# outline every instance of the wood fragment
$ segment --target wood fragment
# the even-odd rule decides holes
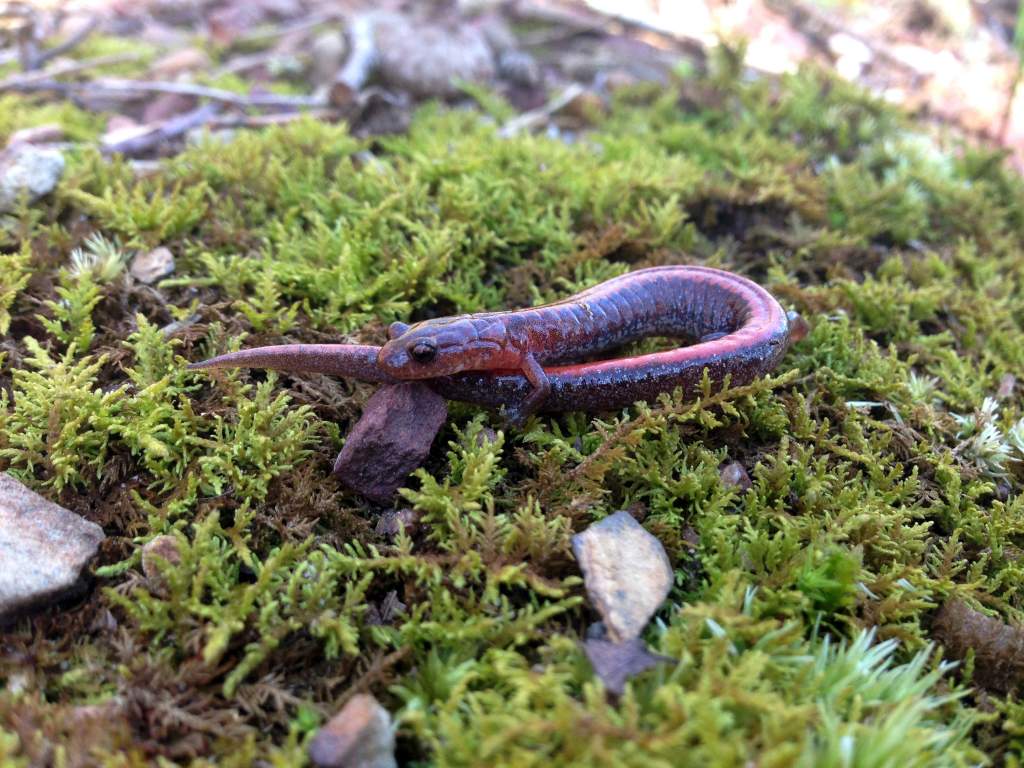
[[[29,69],[38,70],[47,62],[72,50],[83,42],[96,30],[100,23],[100,17],[93,15],[82,28],[76,31],[61,43],[51,48],[40,51],[35,56]]]
[[[128,156],[135,156],[148,153],[163,143],[181,136],[193,129],[208,123],[220,112],[220,105],[209,103],[156,125],[142,126],[139,132],[115,141],[102,143],[101,149],[107,153],[118,153]]]
[[[572,83],[557,96],[550,100],[540,108],[526,112],[506,122],[499,131],[499,135],[505,138],[511,137],[523,131],[528,130],[547,120],[551,116],[563,108],[585,92],[585,88],[577,83]]]
[[[63,82],[50,79],[18,83],[0,90],[27,92],[51,91],[61,93],[79,94],[86,93],[91,96],[111,99],[134,100],[153,93],[163,93],[193,96],[242,108],[274,107],[281,108],[320,108],[329,106],[325,99],[313,96],[299,96],[268,93],[242,94],[215,88],[189,83],[135,80],[122,78],[101,78],[87,82]]]
[[[50,80],[72,74],[76,74],[103,66],[136,61],[141,57],[137,54],[125,53],[100,56],[85,60],[62,63],[48,69],[32,72],[22,73],[0,80],[0,91],[13,91],[22,90],[34,83]]]

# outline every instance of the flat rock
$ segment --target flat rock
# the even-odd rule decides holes
[[[314,737],[310,743],[308,752],[311,762],[319,768],[394,768],[398,765],[394,756],[395,740],[390,714],[376,700],[372,695],[360,694],[351,698],[346,704]]]
[[[583,643],[584,651],[596,674],[610,693],[617,695],[621,695],[628,680],[659,664],[675,662],[671,658],[650,653],[641,639],[635,638],[624,643],[614,643],[606,640],[590,638]]]
[[[138,253],[132,260],[130,272],[133,277],[143,283],[150,284],[170,275],[174,272],[175,268],[174,256],[168,248],[161,246],[150,251]]]
[[[373,501],[384,504],[389,503],[410,473],[422,464],[436,435],[447,417],[447,406],[445,400],[422,382],[404,382],[381,386],[369,399],[360,419],[352,429],[334,465],[334,474],[345,487]]]
[[[100,544],[105,538],[101,528],[35,493],[7,474],[0,474],[0,606],[0,620],[9,619],[22,612],[46,606],[62,598],[73,595],[80,588],[83,570],[96,554]]]
[[[21,129],[11,134],[8,140],[8,147],[20,144],[45,144],[59,142],[65,140],[65,132],[59,123],[48,123],[40,125]]]
[[[60,180],[66,163],[61,152],[55,149],[47,149],[24,143],[19,143],[0,152],[0,212],[12,210],[22,195],[26,195],[29,201],[34,201],[52,191]]]
[[[590,601],[601,615],[610,640],[615,643],[623,643],[638,637],[651,617],[664,601],[672,585],[675,576],[661,541],[646,531],[628,512],[619,511],[572,537],[572,548],[583,572],[585,585]]]

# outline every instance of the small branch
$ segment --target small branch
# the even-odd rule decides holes
[[[232,47],[249,46],[267,42],[294,33],[309,30],[326,23],[340,21],[342,17],[339,13],[321,13],[267,30],[259,30],[238,38],[233,42]]]
[[[11,76],[0,81],[0,92],[9,90],[14,91],[20,90],[31,84],[85,71],[99,67],[139,60],[139,55],[132,53],[120,53],[118,54],[110,54],[80,61],[74,61],[61,64],[46,70],[23,73]]]
[[[90,36],[100,24],[99,16],[93,16],[83,27],[70,36],[67,40],[49,49],[44,50],[36,54],[30,68],[34,70],[39,69],[47,62],[74,49]]]
[[[339,118],[337,110],[326,108],[308,110],[300,112],[293,111],[258,115],[243,115],[219,117],[208,122],[209,128],[257,128],[285,124],[308,117],[313,119],[329,121]]]
[[[508,138],[522,131],[527,130],[541,123],[570,103],[576,98],[585,92],[585,88],[577,83],[572,83],[557,96],[538,109],[526,112],[506,122],[499,131],[499,135],[504,138]]]
[[[220,113],[221,105],[213,103],[208,103],[186,113],[177,116],[159,125],[143,126],[140,133],[125,138],[119,141],[103,143],[102,150],[107,153],[118,153],[128,156],[134,156],[148,153],[162,143],[177,138],[192,129],[208,123]]]
[[[356,95],[366,83],[378,60],[378,53],[375,39],[374,20],[372,14],[360,14],[353,19],[348,30],[350,49],[348,58],[332,84],[330,90],[330,102],[335,105],[346,105],[354,101]]]
[[[133,100],[145,95],[155,93],[183,95],[206,99],[242,108],[266,107],[289,108],[321,108],[329,106],[324,99],[311,96],[298,96],[267,93],[263,94],[241,94],[225,90],[188,83],[134,80],[118,78],[103,78],[87,82],[61,82],[50,79],[34,82],[23,82],[0,91],[7,90],[27,92],[50,91],[62,93],[82,94],[113,99]]]

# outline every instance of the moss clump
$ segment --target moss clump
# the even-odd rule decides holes
[[[1024,530],[1024,402],[1012,378],[1024,369],[1024,184],[984,150],[938,144],[885,105],[808,70],[770,87],[745,82],[727,67],[663,90],[628,91],[575,143],[525,136],[505,140],[479,112],[426,107],[407,133],[366,143],[339,127],[307,121],[192,147],[152,176],[136,180],[126,164],[79,152],[54,199],[3,219],[0,321],[26,340],[4,347],[0,450],[6,471],[102,524],[111,538],[95,594],[66,612],[23,621],[8,635],[0,659],[0,758],[17,766],[77,750],[102,765],[297,763],[307,737],[350,689],[372,690],[397,715],[402,757],[417,764],[834,765],[964,765],[1013,759],[1023,719],[1013,698],[990,698],[982,713],[966,667],[953,673],[929,643],[935,606],[954,596],[1014,622],[1024,619],[1020,549]],[[434,453],[402,493],[421,525],[389,539],[373,530],[379,512],[340,492],[329,476],[331,457],[370,389],[320,377],[189,374],[184,362],[242,346],[283,341],[381,340],[388,322],[552,300],[631,268],[685,260],[736,269],[754,277],[808,316],[814,329],[770,379],[685,402],[675,397],[609,414],[533,418],[523,430],[506,431],[496,417],[457,405]],[[669,549],[678,583],[644,639],[675,662],[634,680],[620,701],[609,702],[576,643],[591,620],[568,545],[571,533],[622,507],[634,510]],[[178,272],[152,290],[132,283],[122,269],[134,249],[171,247]],[[181,558],[141,574],[140,547],[160,534],[174,537]],[[111,727],[73,742],[64,723],[101,706]],[[745,493],[721,481],[719,466],[741,461],[753,481]]]

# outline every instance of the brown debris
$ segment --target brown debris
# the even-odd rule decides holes
[[[448,416],[445,399],[421,382],[404,382],[380,387],[368,401],[361,418],[352,429],[335,463],[334,474],[345,487],[373,501],[383,504],[389,503],[411,472],[419,467],[428,454],[434,438]]]
[[[1010,625],[996,618],[990,617],[971,607],[959,599],[952,599],[944,603],[935,617],[932,628],[932,635],[945,646],[950,655],[958,659],[964,659],[972,650],[974,654],[973,681],[979,686],[992,691],[1007,693],[1016,689],[1024,678],[1024,627]]]
[[[350,699],[345,705],[314,737],[310,744],[308,754],[312,763],[319,768],[394,768],[397,764],[394,755],[394,734],[390,714],[370,694],[358,694]]]

